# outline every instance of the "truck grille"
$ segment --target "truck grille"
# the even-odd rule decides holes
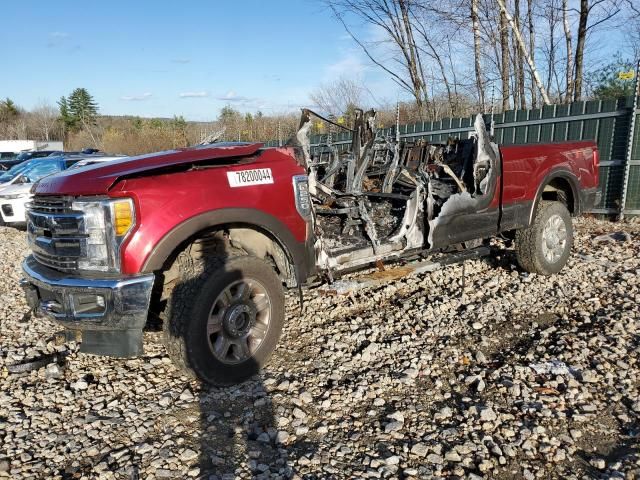
[[[64,197],[41,197],[35,196],[29,207],[35,211],[47,213],[66,213],[71,212],[71,200]]]
[[[83,233],[84,229],[84,221],[82,213],[72,211],[71,198],[46,196],[35,196],[28,206],[27,217],[27,238],[34,257],[38,262],[48,267],[62,271],[72,271],[78,268],[78,259],[82,257],[85,250],[87,235]]]
[[[34,251],[33,254],[34,258],[40,263],[46,266],[57,270],[66,271],[71,271],[77,269],[77,259],[71,257],[53,256],[48,255],[40,253]]]

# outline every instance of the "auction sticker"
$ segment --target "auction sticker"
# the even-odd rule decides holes
[[[261,169],[243,170],[239,171],[227,172],[228,179],[230,187],[237,187],[250,186],[264,184],[273,184],[273,176],[270,168],[265,168]]]

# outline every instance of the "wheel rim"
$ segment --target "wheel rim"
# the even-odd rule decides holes
[[[221,362],[228,364],[238,364],[250,359],[260,347],[267,335],[270,326],[272,305],[266,289],[261,283],[253,279],[243,279],[229,284],[216,298],[209,313],[207,324],[207,334],[209,346],[214,357]]]
[[[564,221],[560,215],[554,213],[547,221],[543,230],[542,237],[542,252],[547,262],[552,264],[557,262],[561,258],[565,251],[567,243],[567,229]]]

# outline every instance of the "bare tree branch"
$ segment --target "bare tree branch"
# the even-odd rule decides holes
[[[519,45],[523,55],[527,61],[532,74],[533,75],[541,95],[545,104],[551,104],[548,94],[540,78],[536,67],[527,50],[527,48],[522,38],[521,33],[517,27],[512,16],[508,12],[505,5],[504,0],[496,0],[515,34]]]

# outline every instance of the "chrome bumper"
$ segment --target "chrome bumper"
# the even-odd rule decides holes
[[[134,356],[142,353],[142,330],[146,322],[154,279],[154,274],[141,276],[117,278],[90,278],[73,276],[45,267],[30,256],[21,264],[26,278],[20,283],[25,291],[28,303],[34,310],[47,316],[68,329],[82,332],[81,352],[118,356]]]

